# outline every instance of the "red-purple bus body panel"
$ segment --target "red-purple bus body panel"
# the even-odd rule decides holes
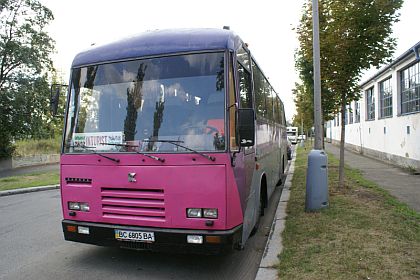
[[[164,163],[136,154],[108,154],[108,156],[120,159],[118,164],[97,155],[62,155],[61,160],[61,187],[64,219],[99,223],[166,228],[218,230],[226,230],[242,224],[243,217],[238,190],[230,163],[230,157],[226,154],[213,154],[216,158],[215,163],[197,154],[166,154],[156,155],[165,159]],[[186,218],[186,208],[217,208],[219,212],[213,226],[206,226],[204,218]],[[75,217],[69,215],[68,205],[70,201],[85,202],[89,203],[90,208],[89,212],[78,211]],[[129,182],[128,173],[135,173],[136,182]],[[92,182],[80,182],[80,179],[88,179]],[[65,178],[77,178],[76,182],[67,179]]]

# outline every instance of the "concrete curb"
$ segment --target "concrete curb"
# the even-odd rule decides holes
[[[293,177],[294,171],[294,165],[296,156],[294,155],[289,167],[288,173],[277,208],[272,224],[267,242],[265,248],[262,259],[261,260],[256,278],[256,280],[267,280],[278,279],[277,274],[277,270],[274,266],[278,264],[279,261],[278,256],[282,251],[283,248],[281,235],[285,227],[285,220],[287,215],[286,211],[287,205],[290,195],[291,181]]]
[[[57,189],[61,186],[57,185],[46,185],[48,186],[44,186],[25,188],[17,189],[2,191],[0,191],[0,197],[5,196],[13,195],[18,194],[28,193],[33,192],[43,191],[48,190]]]

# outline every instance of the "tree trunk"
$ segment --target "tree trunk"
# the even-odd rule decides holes
[[[344,93],[342,96],[341,105],[341,131],[340,148],[340,152],[339,173],[339,183],[338,188],[343,190],[344,186],[344,153],[345,133],[345,120],[346,100]]]

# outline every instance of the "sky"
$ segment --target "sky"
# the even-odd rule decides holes
[[[67,81],[72,61],[76,54],[88,48],[93,44],[99,45],[150,30],[176,28],[220,28],[228,26],[246,42],[261,68],[285,104],[286,119],[291,121],[295,111],[292,92],[295,82],[298,82],[298,76],[294,68],[294,54],[298,46],[297,37],[293,28],[297,26],[302,12],[302,6],[305,0],[240,0],[213,0],[209,1],[185,0],[158,0],[148,1],[122,0],[118,1],[102,0],[74,0],[70,1],[40,0],[41,3],[51,9],[55,18],[49,26],[47,31],[56,42],[56,53],[52,56],[55,66]],[[396,58],[420,40],[420,31],[417,18],[420,7],[420,0],[405,0],[404,7],[400,10],[401,16],[400,21],[394,27],[394,35],[398,40],[398,46],[395,54]],[[365,74],[366,79],[375,73],[372,69]]]

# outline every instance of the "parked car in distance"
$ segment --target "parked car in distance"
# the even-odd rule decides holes
[[[302,134],[300,135],[299,135],[297,139],[298,139],[298,141],[306,140],[306,135]]]
[[[293,144],[297,144],[298,140],[298,127],[287,127],[287,137],[289,141]]]

